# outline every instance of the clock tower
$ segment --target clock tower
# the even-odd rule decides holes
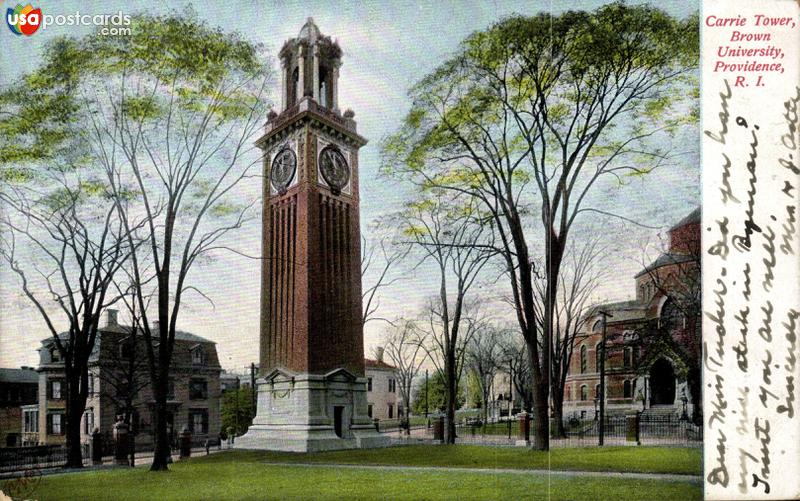
[[[296,38],[289,39],[280,51],[282,104],[281,113],[270,111],[263,136],[256,142],[264,157],[262,236],[260,347],[257,414],[248,432],[234,442],[239,448],[299,451],[327,450],[386,445],[386,438],[376,433],[367,414],[366,380],[364,373],[360,249],[358,151],[367,141],[357,133],[353,111],[340,112],[338,105],[338,80],[342,52],[336,41],[322,34],[310,17]]]

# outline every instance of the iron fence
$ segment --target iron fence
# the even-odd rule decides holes
[[[0,448],[0,472],[8,472],[56,467],[60,467],[65,465],[67,461],[67,448],[63,445],[39,445],[35,446],[31,446],[4,448]],[[82,456],[85,459],[89,458],[89,448],[88,444],[81,444]]]
[[[703,438],[702,427],[678,416],[666,415],[649,415],[641,414],[626,416],[619,415],[607,416],[604,421],[603,436],[603,445],[647,445],[670,446],[701,446]],[[518,445],[524,438],[520,433],[520,423],[516,420],[501,420],[484,423],[479,420],[460,421],[456,426],[456,443],[468,443],[488,445]],[[555,448],[562,447],[587,447],[599,445],[600,438],[599,420],[576,420],[564,422],[563,433],[559,433],[555,420],[550,422],[550,446]],[[411,432],[420,438],[433,439],[432,429],[424,429]],[[536,422],[531,421],[529,439],[533,441],[536,431]]]

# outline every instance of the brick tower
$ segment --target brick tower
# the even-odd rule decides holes
[[[263,136],[256,142],[264,156],[261,293],[260,354],[257,415],[247,433],[235,441],[238,448],[307,451],[379,446],[385,444],[384,438],[376,433],[367,414],[366,381],[364,374],[360,254],[358,151],[367,141],[357,134],[353,111],[341,114],[338,108],[338,79],[342,53],[337,43],[321,33],[310,17],[296,38],[288,40],[280,51],[282,92],[282,113],[270,112]]]

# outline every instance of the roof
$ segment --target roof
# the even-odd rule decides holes
[[[664,266],[679,264],[691,261],[698,260],[697,256],[689,254],[673,253],[663,253],[655,261],[636,274],[634,278],[637,278],[647,273]]]
[[[0,368],[0,382],[15,383],[25,383],[38,384],[39,376],[35,370],[30,369]]]
[[[315,23],[312,17],[309,17],[304,25],[301,29],[298,35],[298,38],[305,38],[313,43],[316,39],[320,37],[321,33],[319,29]]]
[[[109,333],[129,334],[132,327],[119,324],[113,324],[99,327],[95,344],[89,359],[91,361],[97,361],[99,357],[100,341],[104,332]],[[202,343],[217,344],[212,341],[188,332],[176,330],[175,337],[176,341],[185,341],[197,343]],[[44,346],[50,346],[53,344],[52,337],[47,337],[41,341]],[[69,332],[63,332],[58,335],[62,339],[68,339]],[[159,341],[155,337],[154,342]],[[154,334],[158,332],[156,330]]]
[[[699,206],[673,226],[669,229],[672,231],[688,224],[697,223],[701,223],[701,209]]]
[[[365,358],[364,360],[366,369],[367,368],[396,370],[396,367],[385,362],[381,360],[376,360]]]
[[[614,315],[609,317],[608,323],[631,321],[632,320],[638,320],[644,317],[646,312],[646,305],[636,300],[625,301],[603,304],[595,306],[589,310],[587,316],[592,316],[596,315],[601,311],[606,311]],[[590,328],[593,326],[589,325],[586,327]]]

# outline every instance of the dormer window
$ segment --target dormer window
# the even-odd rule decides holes
[[[191,352],[192,356],[192,365],[205,365],[206,359],[205,352],[202,347],[198,345],[192,348]]]
[[[58,348],[58,347],[55,346],[50,349],[50,357],[52,362],[61,362],[62,360],[61,354]]]
[[[119,350],[120,358],[124,360],[129,360],[133,358],[133,347],[131,341],[125,341],[119,345]]]

